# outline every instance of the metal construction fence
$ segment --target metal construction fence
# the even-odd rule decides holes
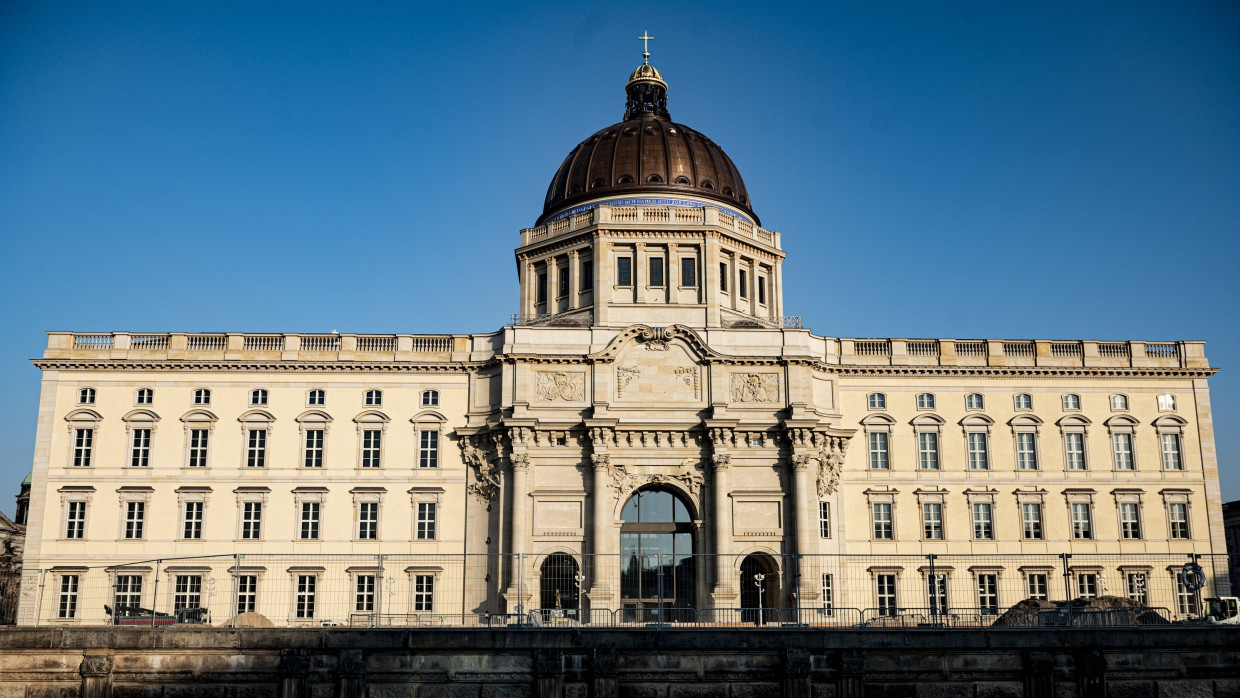
[[[276,626],[495,627],[552,627],[565,625],[698,627],[711,626],[909,627],[923,625],[966,627],[989,626],[1013,606],[1028,599],[1059,601],[1121,596],[1169,621],[1199,617],[1204,598],[1230,595],[1227,557],[1174,554],[912,555],[582,555],[562,552],[536,555],[228,555],[133,561],[104,565],[57,565],[25,572],[18,621],[24,624],[219,625],[270,623]],[[1096,603],[1056,609],[1045,603],[1022,621],[1026,626],[1138,624],[1140,613]]]

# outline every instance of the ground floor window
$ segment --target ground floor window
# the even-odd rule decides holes
[[[142,575],[123,575],[116,575],[113,607],[117,611],[126,608],[136,608],[141,606],[142,580]]]
[[[414,583],[413,610],[420,612],[433,612],[434,608],[434,596],[435,580],[433,575],[427,574],[414,575]]]
[[[374,611],[375,605],[375,599],[376,575],[357,575],[355,585],[355,599],[354,610],[360,612],[369,612]]]
[[[237,577],[237,613],[255,612],[256,608],[257,586],[257,575],[241,575]]]
[[[1048,600],[1048,575],[1044,573],[1030,573],[1027,577],[1027,597],[1033,599]]]
[[[1142,572],[1128,572],[1125,576],[1125,581],[1127,597],[1137,603],[1144,604],[1148,604],[1148,586],[1146,573]]]
[[[1097,574],[1091,573],[1081,573],[1077,575],[1077,595],[1081,598],[1094,598],[1098,596],[1098,578]]]
[[[188,608],[202,608],[201,595],[202,579],[201,575],[175,575],[174,582],[173,609],[176,610]]]
[[[310,619],[315,617],[315,610],[317,583],[317,575],[297,575],[295,606],[295,614],[296,618]]]
[[[61,579],[58,610],[58,618],[68,619],[77,617],[78,594],[79,584],[79,575],[61,575]]]
[[[977,574],[978,598],[978,603],[981,615],[997,615],[999,602],[998,597],[998,575],[994,574]]]
[[[896,574],[880,574],[875,576],[876,590],[876,604],[879,616],[889,616],[894,617],[897,613]]]

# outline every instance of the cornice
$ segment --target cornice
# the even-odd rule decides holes
[[[1080,377],[1193,378],[1207,378],[1217,373],[1218,368],[1132,367],[992,366],[897,366],[828,364],[817,361],[815,368],[820,371],[845,376],[951,377],[966,376],[1015,376]]]
[[[494,362],[451,362],[435,363],[317,362],[295,361],[281,362],[259,361],[183,361],[84,359],[31,359],[32,363],[41,370],[76,371],[105,370],[130,371],[220,371],[245,372],[370,373],[392,372],[397,373],[472,373]]]

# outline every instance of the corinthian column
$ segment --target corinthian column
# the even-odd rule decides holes
[[[803,608],[818,597],[817,587],[808,572],[811,567],[806,556],[816,552],[815,544],[817,504],[815,477],[818,463],[816,456],[801,454],[792,456],[791,463],[793,475],[796,539],[796,553],[799,557],[800,587],[797,591]]]
[[[619,575],[620,564],[617,559],[614,544],[617,538],[612,515],[614,500],[609,475],[610,455],[597,453],[591,456],[593,464],[592,491],[592,547],[593,557],[588,596],[591,610],[614,608],[615,594],[612,577]]]
[[[528,487],[529,455],[522,453],[515,453],[510,456],[512,467],[512,501],[510,513],[511,519],[511,551],[513,555],[508,591],[505,595],[507,599],[510,611],[524,612],[527,600],[530,596],[530,575],[526,574],[524,555],[529,550],[529,521],[530,517]]]
[[[739,596],[732,577],[731,542],[731,514],[728,500],[731,489],[730,480],[730,455],[726,453],[715,453],[712,457],[713,470],[712,474],[714,547],[715,561],[715,587],[711,595],[714,608],[731,608],[736,606]]]

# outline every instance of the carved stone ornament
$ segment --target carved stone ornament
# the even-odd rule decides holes
[[[640,367],[632,367],[618,366],[616,370],[617,371],[616,380],[616,392],[617,398],[621,397],[625,389],[633,379],[640,375]]]
[[[668,346],[665,339],[654,339],[645,342],[644,346],[647,351],[668,351]]]
[[[780,401],[779,377],[778,373],[737,373],[731,375],[731,402],[752,403],[767,403]]]
[[[79,672],[82,676],[103,675],[109,674],[112,670],[113,660],[110,655],[104,655],[88,654],[83,657],[79,668]]]
[[[547,371],[539,371],[537,375],[537,395],[541,400],[550,401],[580,401],[584,399],[584,392],[585,374],[581,372]]]
[[[817,486],[819,497],[825,497],[836,490],[849,441],[845,438],[816,433],[815,437],[820,453]]]
[[[705,479],[697,465],[682,465],[683,470],[678,474],[655,473],[639,473],[629,472],[626,466],[613,463],[608,458],[607,465],[607,471],[612,480],[613,492],[613,497],[618,500],[644,485],[677,481],[694,496],[698,496]]]
[[[485,448],[486,438],[479,436],[460,438],[459,444],[464,462],[473,469],[476,481],[468,485],[468,491],[481,501],[485,502],[494,499],[500,488],[500,473],[493,463],[498,459]]]
[[[719,471],[727,471],[730,467],[730,462],[731,458],[730,454],[713,454],[711,457],[715,469]]]
[[[510,457],[510,461],[515,472],[517,470],[523,471],[528,470],[530,463],[530,458],[528,454],[512,454]]]

